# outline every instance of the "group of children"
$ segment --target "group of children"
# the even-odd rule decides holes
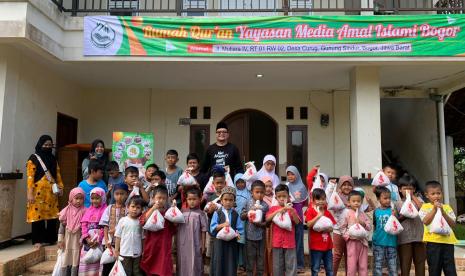
[[[397,275],[398,259],[402,275],[409,275],[412,262],[415,266],[415,275],[425,275],[425,261],[428,261],[429,275],[456,275],[454,260],[455,234],[441,235],[429,232],[429,226],[438,209],[451,228],[455,223],[455,216],[450,206],[442,204],[442,186],[434,180],[425,184],[425,195],[429,202],[425,204],[417,192],[416,181],[411,175],[401,176],[395,185],[396,171],[391,165],[382,169],[392,182],[388,185],[373,188],[377,201],[365,197],[364,190],[356,186],[351,176],[340,176],[337,182],[331,180],[316,167],[309,172],[305,186],[297,168],[291,165],[286,169],[287,183],[282,185],[275,172],[276,160],[271,154],[264,158],[262,168],[250,178],[240,174],[234,176],[233,184],[228,183],[228,172],[219,166],[212,169],[210,178],[198,174],[199,160],[194,154],[187,157],[188,169],[184,172],[194,174],[197,184],[188,186],[177,183],[183,172],[176,164],[178,160],[177,151],[170,150],[166,157],[168,168],[163,172],[154,164],[148,166],[144,178],[140,179],[138,168],[127,167],[122,177],[116,164],[111,162],[108,168],[109,178],[108,185],[101,180],[104,168],[97,162],[90,161],[89,176],[70,192],[68,205],[61,211],[58,244],[63,256],[61,267],[63,275],[110,275],[116,263],[101,264],[97,261],[90,263],[85,258],[90,249],[109,248],[117,260],[121,260],[126,275],[173,275],[175,262],[177,275],[204,275],[204,256],[210,257],[210,275],[226,276],[235,275],[241,270],[250,275],[295,275],[304,271],[304,229],[308,227],[308,242],[312,275],[317,275],[323,265],[326,275],[337,275],[340,263],[344,257],[346,275],[368,275],[368,236],[358,237],[352,231],[373,231],[372,246],[374,261],[373,275],[381,275],[385,263],[390,275]],[[169,206],[180,206],[185,222],[176,224],[165,219],[163,229],[156,231],[142,229],[156,211],[164,216]],[[420,215],[415,218],[404,217],[398,214],[408,193]],[[344,204],[342,209],[328,210],[329,193],[324,188],[333,184],[335,191]],[[404,229],[399,235],[391,235],[383,229],[391,215],[396,216]],[[219,239],[219,232],[235,232],[235,238],[230,240]],[[366,213],[373,211],[373,221]],[[320,187],[312,187],[317,180]],[[322,228],[323,221],[330,226]]]

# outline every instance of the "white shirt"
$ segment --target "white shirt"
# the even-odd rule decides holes
[[[128,216],[121,218],[116,227],[115,236],[121,239],[120,244],[120,255],[124,257],[139,257],[142,252],[142,228],[139,223],[138,218],[134,219]]]

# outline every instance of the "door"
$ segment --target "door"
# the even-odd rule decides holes
[[[267,114],[257,110],[246,109],[234,112],[225,117],[223,120],[228,126],[229,132],[229,142],[237,146],[239,150],[242,162],[255,161],[258,170],[261,167],[264,156],[268,154],[273,154],[278,160],[277,151],[278,153],[277,132],[277,123],[269,116]],[[279,169],[277,165],[275,169]]]
[[[306,182],[307,168],[308,151],[307,144],[307,125],[291,125],[287,127],[287,166],[294,165],[298,169],[301,174],[303,182]]]
[[[67,115],[61,113],[57,113],[57,125],[56,140],[55,142],[57,155],[58,153],[58,149],[70,144],[77,144],[78,121],[77,119]]]
[[[205,152],[210,143],[210,125],[191,125],[190,128],[190,141],[189,152],[191,153],[195,153],[199,156],[201,165],[203,162],[203,160],[205,156]]]

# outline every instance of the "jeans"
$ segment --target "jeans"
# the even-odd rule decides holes
[[[305,265],[304,260],[304,247],[303,243],[304,227],[302,223],[300,223],[295,225],[295,233],[296,249],[297,265],[297,269],[303,269]]]
[[[317,276],[319,272],[321,264],[321,260],[323,260],[325,271],[325,275],[328,276],[333,276],[332,259],[332,250],[323,251],[311,250],[311,266],[312,276]]]
[[[373,275],[376,276],[382,276],[382,270],[385,259],[386,260],[389,276],[396,276],[397,274],[397,248],[395,247],[383,246],[373,245],[374,264],[374,268]]]

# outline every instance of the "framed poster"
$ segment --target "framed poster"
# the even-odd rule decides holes
[[[139,174],[142,175],[145,173],[145,167],[149,164],[153,163],[153,144],[154,140],[153,133],[124,132],[113,132],[112,156],[114,161],[118,162],[120,169],[123,172],[128,166],[136,166],[139,170]]]

